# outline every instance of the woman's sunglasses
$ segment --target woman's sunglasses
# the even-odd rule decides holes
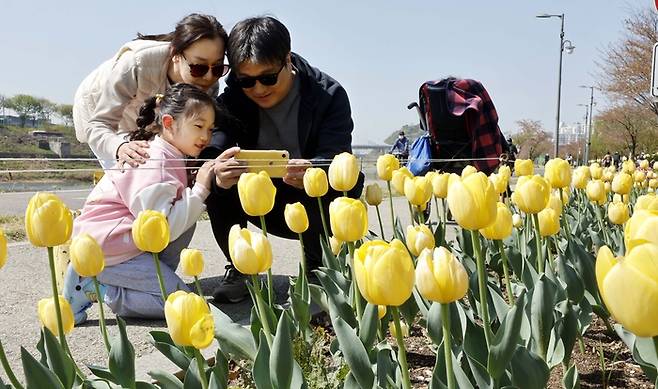
[[[238,77],[237,80],[238,84],[241,88],[246,89],[254,87],[256,82],[257,81],[265,86],[271,86],[275,85],[278,81],[278,76],[286,65],[285,61],[282,66],[277,72],[253,77]]]
[[[230,71],[230,66],[226,64],[217,64],[212,66],[205,64],[191,64],[185,57],[183,53],[181,55],[187,63],[190,70],[190,74],[192,77],[199,78],[204,77],[207,73],[210,68],[213,76],[218,78],[226,75]]]

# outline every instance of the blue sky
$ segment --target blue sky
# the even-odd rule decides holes
[[[651,1],[582,0],[528,1],[324,1],[218,1],[214,0],[178,1],[80,1],[3,0],[0,39],[3,54],[0,63],[0,93],[7,96],[23,93],[44,97],[59,103],[71,103],[78,84],[93,68],[114,54],[121,44],[135,37],[136,32],[151,33],[169,32],[180,18],[191,12],[209,13],[217,17],[228,30],[242,18],[264,14],[275,15],[291,30],[293,50],[336,79],[345,87],[350,97],[355,124],[354,143],[379,142],[403,124],[417,123],[417,116],[405,106],[417,98],[418,88],[423,81],[452,75],[480,80],[488,90],[498,111],[501,128],[505,134],[515,131],[517,119],[539,119],[546,129],[553,130],[555,121],[559,44],[559,19],[538,19],[534,16],[541,13],[565,13],[565,35],[576,47],[575,53],[564,57],[561,119],[568,123],[583,121],[584,109],[576,104],[589,102],[589,91],[577,86],[597,83],[599,70],[595,62],[601,58],[601,50],[622,36],[624,19],[633,7],[654,7]]]

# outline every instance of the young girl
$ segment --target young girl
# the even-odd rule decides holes
[[[140,110],[137,122],[138,131],[132,133],[130,140],[148,140],[150,158],[136,168],[119,169],[119,164],[107,172],[90,194],[79,217],[75,218],[73,236],[87,232],[99,243],[105,255],[106,268],[97,278],[101,284],[101,296],[96,296],[91,278],[78,277],[70,264],[66,272],[63,295],[70,302],[77,324],[86,321],[86,310],[96,301],[105,302],[117,315],[127,317],[162,318],[164,305],[161,296],[154,263],[150,253],[140,252],[133,242],[131,232],[133,222],[140,211],[150,209],[166,214],[170,229],[170,245],[159,255],[165,287],[168,293],[179,289],[188,290],[185,284],[175,273],[179,260],[180,251],[188,245],[192,237],[196,221],[205,207],[204,202],[209,193],[213,162],[206,162],[199,168],[194,185],[189,187],[185,158],[198,156],[210,141],[216,114],[220,115],[211,97],[199,88],[188,84],[175,84],[163,96],[148,98]]]
[[[80,142],[87,143],[105,170],[113,166],[117,159],[134,167],[148,158],[148,143],[138,139],[126,140],[126,135],[136,130],[135,124],[139,109],[146,98],[163,93],[172,84],[183,82],[194,85],[213,96],[217,95],[219,78],[228,72],[228,65],[223,64],[227,35],[223,27],[214,17],[208,15],[192,14],[182,19],[172,33],[157,35],[139,35],[136,39],[123,45],[115,55],[89,74],[81,84],[75,94],[73,113],[76,136]]]

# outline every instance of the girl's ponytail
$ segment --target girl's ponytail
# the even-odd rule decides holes
[[[136,122],[138,129],[130,134],[129,140],[150,140],[160,131],[154,128],[153,124],[156,120],[156,109],[158,100],[158,96],[154,96],[146,99],[139,112]]]

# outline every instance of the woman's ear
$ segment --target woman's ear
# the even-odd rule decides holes
[[[162,116],[162,122],[163,128],[172,129],[174,119],[171,115],[167,114],[166,114]]]

